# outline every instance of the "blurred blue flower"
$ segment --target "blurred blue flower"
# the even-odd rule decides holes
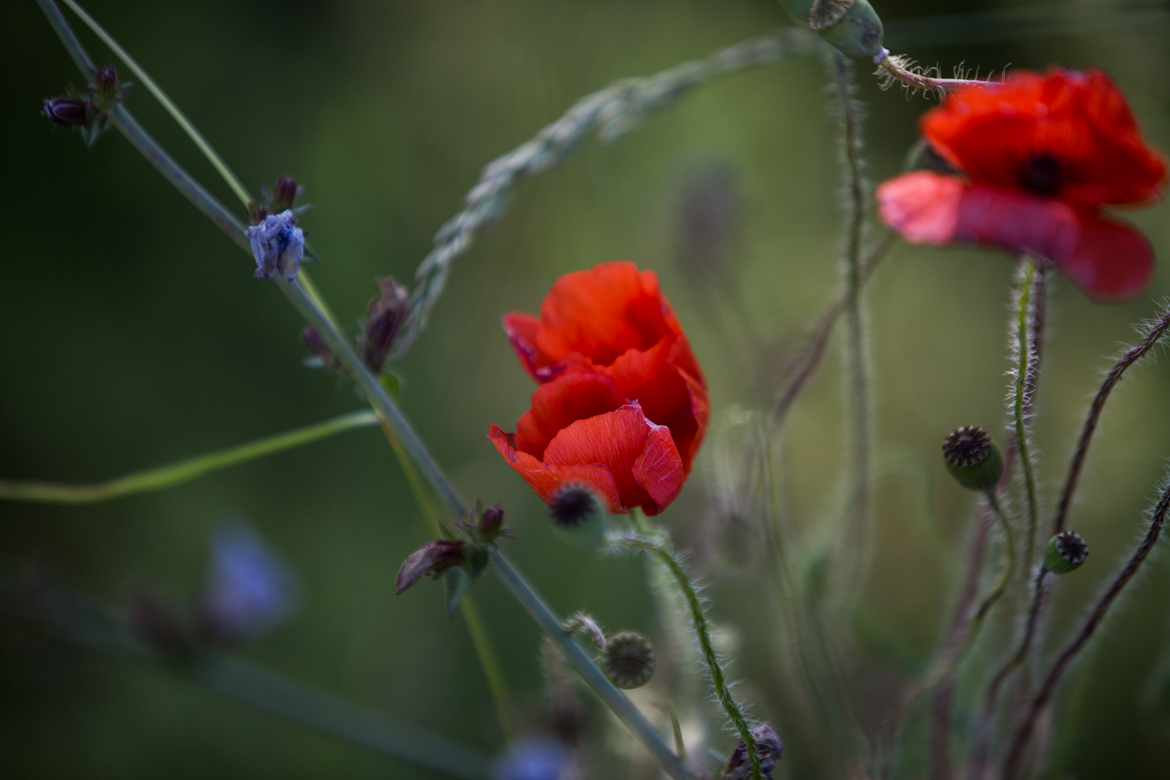
[[[576,776],[571,749],[563,742],[550,736],[520,739],[492,762],[491,775],[493,780],[567,780]]]
[[[278,274],[291,281],[296,277],[304,250],[304,239],[302,230],[296,226],[296,220],[291,210],[285,210],[279,214],[266,216],[263,221],[257,225],[247,228],[246,235],[250,241],[253,254],[258,267],[254,275],[259,278],[275,278]]]
[[[212,533],[212,555],[203,597],[202,610],[204,628],[213,639],[226,642],[239,641],[257,636],[289,618],[296,608],[299,597],[298,582],[290,566],[251,529],[236,521],[224,521]]]

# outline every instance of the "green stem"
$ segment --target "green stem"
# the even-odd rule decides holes
[[[128,474],[105,482],[90,484],[67,484],[37,481],[0,481],[0,500],[64,504],[81,504],[94,503],[135,494],[166,489],[191,481],[209,473],[304,445],[348,430],[370,426],[378,421],[371,411],[359,411],[346,414],[321,423],[224,450],[191,458],[174,464]]]
[[[563,623],[501,551],[494,549],[491,553],[492,569],[548,637],[552,640],[588,685],[636,738],[640,740],[663,770],[674,780],[693,780],[694,776],[670,749],[664,740],[629,699],[607,679],[571,635],[563,630]]]
[[[672,574],[686,600],[701,652],[719,702],[744,743],[750,764],[752,780],[762,780],[760,761],[757,748],[747,719],[741,707],[733,696],[719,657],[714,648],[710,627],[701,601],[687,573],[677,558],[664,544],[645,537],[625,535],[613,538],[613,542],[619,545],[641,550],[658,559]]]
[[[381,715],[228,655],[204,651],[184,664],[173,663],[168,658],[148,650],[125,633],[109,611],[71,595],[60,603],[54,617],[58,628],[67,640],[82,646],[173,673],[195,684],[234,700],[431,771],[466,780],[487,780],[487,758],[475,750],[417,728],[393,723]]]
[[[461,518],[468,514],[467,508],[395,402],[355,353],[346,339],[312,295],[296,282],[277,277],[275,283],[307,322],[318,331],[333,354],[352,377],[361,393],[395,434],[403,450],[452,515]],[[251,249],[242,225],[226,209],[171,158],[122,107],[118,106],[111,113],[111,120],[127,137],[184,195],[251,256]],[[644,744],[662,767],[675,780],[693,778],[625,695],[608,681],[593,661],[571,642],[577,653],[566,651],[566,656],[577,671]],[[562,634],[559,621],[548,622],[549,610],[542,612],[535,607],[544,603],[497,550],[492,556],[498,571],[513,594],[527,609],[544,631],[555,639]],[[93,70],[92,63],[52,0],[37,0],[77,64],[89,75]]]
[[[252,199],[246,189],[222,159],[183,113],[157,84],[119,44],[91,17],[73,0],[62,0],[130,69],[138,80],[151,92],[215,168],[247,209]]]
[[[1035,536],[1038,523],[1038,513],[1035,482],[1026,413],[1031,401],[1028,390],[1033,369],[1032,356],[1033,348],[1030,336],[1030,327],[1032,302],[1031,295],[1038,268],[1036,261],[1028,256],[1021,262],[1021,277],[1015,335],[1018,355],[1013,404],[1014,425],[1026,491],[1029,524],[1025,548],[1024,561],[1031,562],[1034,554]]]

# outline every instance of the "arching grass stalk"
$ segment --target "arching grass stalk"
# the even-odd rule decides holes
[[[359,411],[342,415],[321,423],[161,467],[134,472],[108,481],[90,484],[72,484],[38,481],[0,481],[0,500],[63,504],[77,504],[96,503],[135,494],[172,488],[210,473],[298,447],[350,430],[374,425],[378,420],[371,411]]]
[[[274,282],[308,323],[318,331],[334,356],[354,381],[358,390],[395,434],[401,447],[453,517],[464,518],[468,509],[395,402],[356,354],[316,296],[295,281],[277,278]],[[492,559],[496,573],[543,630],[557,642],[575,669],[650,752],[663,770],[674,780],[689,780],[693,777],[627,697],[608,680],[592,660],[570,639],[565,641],[560,622],[501,552],[493,551]],[[163,150],[122,106],[118,106],[110,115],[111,121],[167,179],[250,256],[251,252],[242,224]],[[79,68],[90,78],[94,72],[93,62],[52,0],[36,0]]]
[[[741,707],[732,694],[723,666],[714,647],[711,629],[701,600],[684,567],[670,548],[664,532],[655,533],[651,538],[634,531],[612,534],[607,540],[614,550],[630,549],[642,551],[657,559],[670,571],[684,596],[702,657],[712,682],[716,697],[744,744],[750,764],[752,780],[762,780],[761,767],[757,748],[750,729],[750,725]]]

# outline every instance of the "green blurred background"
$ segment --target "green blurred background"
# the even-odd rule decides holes
[[[532,389],[496,323],[506,309],[533,310],[556,275],[620,257],[657,270],[707,372],[716,414],[735,404],[755,409],[839,284],[840,218],[835,125],[826,112],[825,64],[813,56],[739,74],[706,86],[609,148],[590,141],[570,163],[520,188],[506,217],[459,262],[430,327],[401,366],[404,407],[466,498],[506,506],[514,557],[559,611],[589,610],[608,628],[655,630],[639,562],[601,558],[563,546],[551,533],[541,504],[497,455],[485,436],[490,422],[512,427]],[[250,187],[292,174],[317,208],[301,220],[324,263],[311,269],[323,293],[347,323],[363,313],[377,275],[407,279],[486,162],[523,142],[582,96],[622,76],[646,75],[789,22],[766,0],[291,2],[130,3],[92,0],[89,10],[163,85]],[[300,426],[362,406],[333,376],[303,368],[299,318],[272,284],[250,279],[250,261],[180,197],[115,131],[88,152],[75,134],[50,131],[39,102],[80,78],[33,1],[0,6],[4,269],[0,290],[0,477],[94,480]],[[440,587],[427,583],[395,599],[396,567],[428,534],[381,432],[368,428],[160,493],[79,508],[1,504],[0,564],[44,563],[72,587],[114,604],[137,582],[192,599],[203,577],[209,531],[225,514],[245,515],[298,569],[305,596],[296,619],[243,651],[251,659],[388,714],[494,753],[503,743],[463,622],[444,617]],[[428,777],[409,766],[238,706],[167,675],[41,642],[4,629],[0,646],[0,774],[9,777]],[[933,521],[951,546],[961,544],[976,510],[970,495],[945,479],[936,449],[948,429],[972,422],[997,430],[1005,418],[1005,311],[1012,264],[1000,254],[898,247],[868,288],[879,453],[910,453],[936,482]],[[1101,24],[1103,4],[1044,5],[1060,23],[1050,32],[1008,24],[980,43],[981,27],[960,20],[898,33],[897,19],[999,7],[995,3],[888,0],[876,4],[891,30],[888,42],[925,62],[981,68],[1102,65],[1125,90],[1152,143],[1170,149],[1170,28],[1164,23]],[[1167,570],[1159,555],[1096,647],[1091,674],[1074,673],[1080,716],[1059,732],[1058,777],[1163,778],[1170,755],[1170,714],[1146,703],[1168,632]],[[1060,581],[1045,649],[1050,653],[1132,544],[1170,453],[1170,368],[1150,364],[1119,389],[1092,456],[1071,525],[1089,539],[1094,554],[1079,574]],[[897,474],[879,482],[876,557],[864,604],[888,638],[871,652],[877,680],[920,668],[938,643],[957,579],[930,545],[916,482]],[[1132,322],[1154,315],[1170,284],[1164,268],[1146,297],[1125,306],[1098,306],[1056,277],[1036,425],[1046,504],[1050,508],[1089,397]],[[784,478],[795,525],[807,529],[825,520],[843,463],[840,360],[831,356],[794,411],[785,438]],[[759,568],[733,572],[704,552],[695,565],[712,580],[713,617],[743,641],[732,669],[757,716],[785,723],[774,691]],[[730,172],[738,193],[738,231],[720,261],[730,282],[718,287],[679,261],[679,191],[711,167]],[[542,715],[537,629],[490,576],[474,590],[503,663],[522,731],[537,733]],[[928,101],[879,90],[862,66],[860,96],[868,105],[868,173],[877,181],[897,173]],[[235,199],[142,87],[133,88],[127,105],[165,146],[227,204]],[[702,539],[711,515],[709,450],[665,519],[683,545]],[[1130,216],[1170,258],[1170,209],[1163,203]],[[90,34],[81,35],[100,63],[113,59]]]

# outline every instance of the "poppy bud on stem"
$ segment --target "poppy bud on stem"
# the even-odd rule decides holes
[[[1064,531],[1052,537],[1045,549],[1043,563],[1045,569],[1054,574],[1064,574],[1074,571],[1084,563],[1088,554],[1088,544],[1078,533],[1071,531]]]
[[[609,638],[602,650],[600,664],[607,677],[619,688],[632,689],[644,686],[652,678],[656,665],[656,655],[649,641],[642,635],[635,632],[623,632]]]
[[[609,528],[609,516],[602,501],[593,491],[582,485],[568,485],[555,494],[549,506],[551,519],[560,536],[574,546],[586,549],[594,549],[601,545]]]

